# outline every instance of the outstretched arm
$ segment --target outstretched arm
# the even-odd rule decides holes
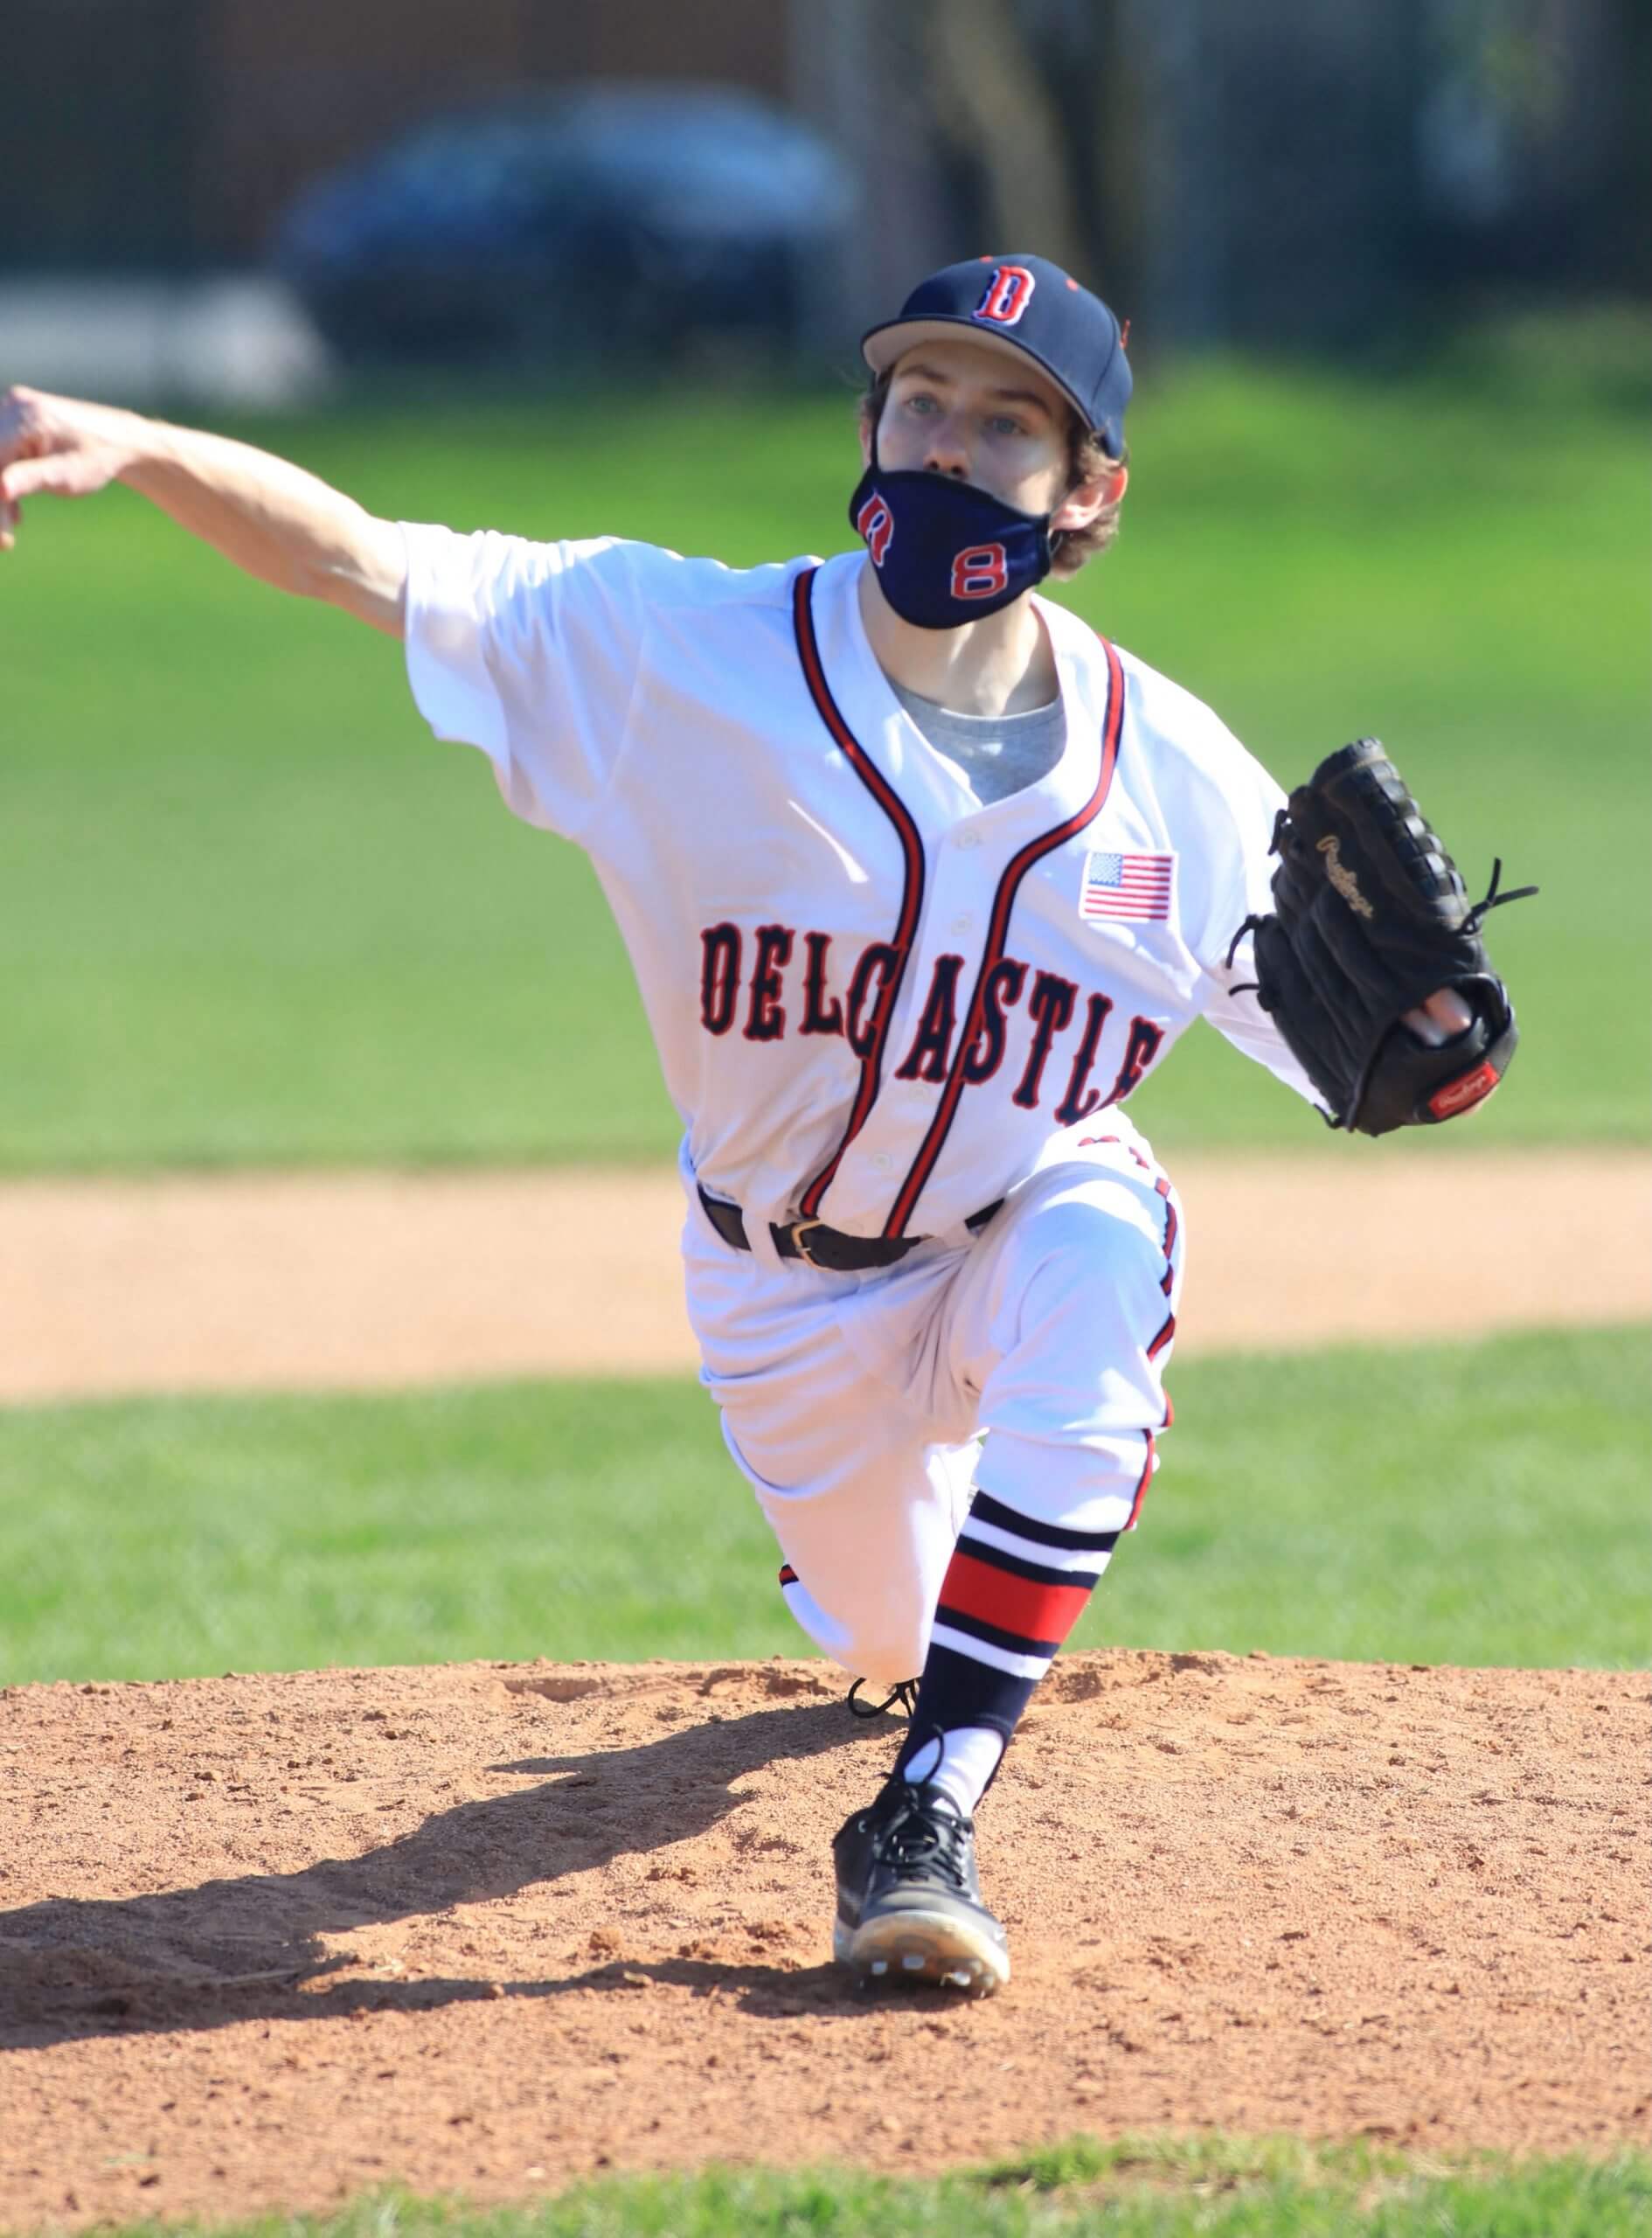
[[[22,500],[36,495],[85,497],[119,481],[137,491],[246,572],[290,594],[326,601],[391,636],[402,636],[406,561],[401,531],[300,468],[246,444],[205,432],[176,427],[116,408],[14,386],[0,396],[0,552],[15,544]]]

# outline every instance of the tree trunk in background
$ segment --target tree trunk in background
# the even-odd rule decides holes
[[[1086,233],[1065,158],[1063,120],[1036,69],[1025,37],[1006,0],[931,0],[926,40],[938,119],[949,140],[982,166],[995,238],[981,252],[1020,249],[1046,255],[1066,268],[1085,271],[1088,268]]]

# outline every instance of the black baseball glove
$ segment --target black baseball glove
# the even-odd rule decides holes
[[[1489,909],[1536,893],[1535,886],[1499,893],[1500,861],[1484,900],[1471,907],[1457,868],[1426,822],[1378,740],[1362,739],[1327,758],[1279,814],[1272,849],[1281,859],[1272,882],[1275,914],[1246,919],[1232,942],[1253,931],[1258,996],[1326,1102],[1331,1124],[1376,1136],[1404,1125],[1438,1122],[1475,1107],[1499,1084],[1518,1039],[1512,1007],[1479,935]],[[1431,1046],[1402,1023],[1403,1015],[1447,987],[1457,989],[1473,1012],[1473,1024],[1443,1046]]]

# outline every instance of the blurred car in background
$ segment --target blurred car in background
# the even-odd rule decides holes
[[[779,352],[795,342],[806,266],[841,238],[854,210],[855,189],[845,163],[814,129],[784,110],[734,87],[624,83],[520,96],[427,122],[378,153],[310,184],[282,214],[271,258],[331,346],[349,362],[410,359],[438,364],[546,355],[558,364],[672,359],[711,337],[727,337]]]

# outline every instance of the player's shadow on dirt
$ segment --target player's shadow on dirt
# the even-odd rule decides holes
[[[295,1873],[245,1876],[121,1901],[54,1897],[0,1915],[0,2044],[37,2046],[104,2033],[220,2026],[257,2017],[340,2018],[362,2008],[419,2010],[480,1998],[547,1997],[600,1989],[627,1996],[652,1981],[734,1992],[754,2012],[792,2013],[844,1996],[831,1970],[685,1959],[630,1965],[616,1960],[560,1978],[537,1981],[326,1979],[342,1960],[321,1938],[501,1896],[701,1835],[741,1805],[734,1784],[771,1762],[805,1760],[860,1737],[838,1702],[829,1706],[774,1708],[679,1728],[640,1746],[492,1766],[494,1773],[567,1775],[514,1794],[467,1804],[430,1818],[412,1833],[356,1859],[321,1859]],[[769,1820],[753,1846],[778,1838]]]

